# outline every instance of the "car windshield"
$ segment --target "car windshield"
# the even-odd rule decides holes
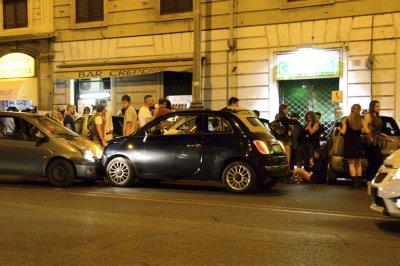
[[[60,137],[78,137],[78,135],[72,131],[60,124],[56,121],[50,118],[42,116],[32,116],[31,119],[33,120],[39,125],[49,134],[54,135]]]

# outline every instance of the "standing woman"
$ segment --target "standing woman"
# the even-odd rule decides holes
[[[279,107],[279,112],[276,116],[275,119],[281,123],[284,127],[285,129],[284,133],[277,136],[277,139],[283,143],[285,149],[285,153],[288,161],[289,163],[291,160],[290,137],[291,135],[290,127],[291,121],[288,117],[287,115],[289,111],[288,106],[285,104],[281,104]]]
[[[362,126],[363,128],[362,118],[360,114],[361,110],[361,106],[358,104],[354,104],[351,108],[351,112],[349,116],[344,119],[340,131],[344,136],[344,157],[348,162],[349,169],[350,175],[353,181],[351,187],[354,188],[359,188],[362,174],[362,167],[361,163],[362,153]]]
[[[363,121],[364,137],[365,149],[365,153],[368,160],[368,166],[366,171],[365,176],[367,180],[372,180],[379,168],[383,162],[383,158],[381,149],[378,144],[379,136],[387,137],[385,134],[381,133],[381,130],[383,123],[379,115],[380,107],[379,101],[373,100],[370,104],[368,113],[365,114]]]
[[[319,140],[318,136],[319,128],[319,124],[317,120],[316,114],[312,111],[308,111],[305,116],[305,124],[302,130],[301,135],[300,144],[301,142],[301,152],[305,170],[310,172],[310,161],[318,144]]]

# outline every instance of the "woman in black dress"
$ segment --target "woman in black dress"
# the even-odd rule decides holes
[[[360,114],[361,110],[361,106],[358,104],[354,104],[351,108],[351,112],[349,116],[344,119],[342,123],[341,132],[344,136],[344,157],[348,162],[349,169],[350,175],[353,181],[352,184],[352,188],[359,188],[362,174],[362,167],[361,162],[363,145],[362,144],[362,118]]]
[[[379,139],[387,140],[388,136],[380,131],[383,124],[379,114],[380,110],[380,105],[379,101],[373,100],[369,106],[369,111],[365,115],[363,120],[364,138],[365,143],[364,144],[365,153],[368,160],[368,166],[366,171],[365,176],[367,180],[372,180],[376,174],[383,162],[383,157],[381,149],[379,145]]]

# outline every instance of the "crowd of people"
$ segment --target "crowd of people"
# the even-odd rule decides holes
[[[313,183],[324,183],[327,166],[327,153],[320,145],[320,137],[324,129],[320,122],[321,113],[310,111],[306,113],[304,119],[305,123],[303,126],[299,121],[299,114],[293,113],[288,117],[289,107],[282,103],[279,108],[279,112],[271,124],[271,128],[277,138],[283,143],[286,155],[291,166],[293,179],[307,181]],[[378,140],[382,138],[386,139],[389,137],[381,132],[381,128],[383,124],[379,115],[380,107],[380,102],[373,100],[370,104],[368,110],[362,114],[360,104],[354,104],[349,115],[343,118],[341,123],[337,130],[343,136],[344,142],[344,150],[343,157],[347,161],[348,173],[352,180],[352,188],[360,188],[363,179],[368,180],[372,180],[383,161],[381,148],[378,144]],[[368,161],[368,167],[364,174],[362,169],[361,160],[364,154]]]
[[[131,103],[131,99],[129,95],[124,95],[121,99],[121,103],[122,107],[117,116],[123,116],[122,136],[126,136],[131,134],[136,130],[155,118],[157,118],[173,111],[172,106],[170,101],[161,97],[155,105],[154,98],[150,95],[146,95],[142,106],[137,112]],[[82,115],[91,115],[87,125],[87,137],[91,140],[103,146],[105,146],[107,142],[113,138],[113,132],[114,128],[111,111],[107,110],[107,100],[101,100],[93,109],[92,113],[90,107],[84,107]],[[74,105],[68,105],[64,111],[57,110],[54,115],[54,119],[76,133],[75,121],[77,117],[76,113],[76,109]]]

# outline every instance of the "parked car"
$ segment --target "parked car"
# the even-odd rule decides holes
[[[253,112],[248,110],[228,111],[191,110],[187,111],[174,112],[159,118],[149,123],[128,137],[121,137],[109,142],[104,151],[102,162],[108,182],[114,186],[126,186],[130,184],[136,179],[188,179],[221,181],[229,191],[237,193],[247,192],[255,186],[266,188],[274,186],[276,182],[287,174],[288,166],[282,144],[275,139],[269,131],[255,116]]]
[[[348,176],[348,166],[347,161],[343,158],[344,146],[344,139],[337,128],[332,131],[331,137],[331,141],[329,149],[329,158],[327,178],[327,183],[334,184],[337,180],[339,178]],[[389,135],[389,140],[383,139],[383,138],[379,140],[379,144],[382,150],[382,152],[385,158],[391,154],[395,151],[400,148],[400,131],[398,126],[395,120],[391,117],[385,116],[381,116],[383,122],[382,133]],[[367,159],[363,157],[362,164],[364,173],[368,165]]]
[[[0,112],[0,173],[7,174],[34,176],[46,176],[51,184],[55,186],[66,186],[72,183],[75,178],[80,179],[97,179],[97,170],[102,153],[102,148],[98,145],[90,141],[83,139],[73,132],[52,119],[47,117],[28,113]]]
[[[76,132],[79,135],[83,138],[88,139],[89,137],[89,122],[92,116],[92,115],[85,114],[75,120],[75,124]],[[121,136],[122,136],[123,126],[123,117],[118,116],[114,116],[112,117],[113,125],[113,137],[115,138]]]
[[[400,218],[400,149],[385,159],[384,164],[382,165],[374,179],[368,185],[368,189],[369,195],[373,196],[373,201],[370,207],[374,210],[383,213],[383,214],[397,218]]]

